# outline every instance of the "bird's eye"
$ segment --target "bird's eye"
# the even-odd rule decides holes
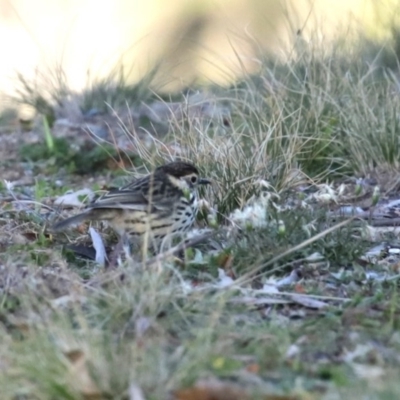
[[[197,181],[197,177],[196,176],[192,176],[191,178],[191,182],[194,183],[198,182]]]

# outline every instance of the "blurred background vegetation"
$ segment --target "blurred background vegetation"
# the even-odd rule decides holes
[[[234,81],[239,77],[256,71],[262,62],[261,57],[271,53],[282,58],[289,56],[295,40],[320,41],[327,47],[334,38],[343,37],[343,44],[350,45],[360,33],[372,43],[382,43],[392,40],[398,21],[399,1],[395,0],[281,0],[176,0],[169,2],[162,0],[104,0],[100,2],[92,0],[0,0],[0,52],[2,60],[0,64],[0,95],[9,94],[15,90],[16,72],[29,81],[41,77],[41,84],[47,79],[53,87],[51,80],[63,80],[70,89],[81,90],[97,79],[103,79],[116,71],[122,72],[127,83],[138,81],[157,65],[158,90],[175,90],[196,82],[225,84]]]

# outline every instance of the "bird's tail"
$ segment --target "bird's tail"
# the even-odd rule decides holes
[[[55,224],[52,228],[55,231],[61,231],[65,229],[69,226],[72,225],[76,225],[88,219],[90,219],[90,211],[86,211],[86,212],[81,213],[61,221]]]

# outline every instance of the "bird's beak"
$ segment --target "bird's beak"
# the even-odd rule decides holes
[[[201,185],[206,185],[211,184],[211,181],[207,179],[201,178],[200,180],[199,178],[198,184]]]

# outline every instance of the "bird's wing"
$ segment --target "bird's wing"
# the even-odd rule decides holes
[[[171,195],[166,196],[167,193],[164,180],[158,180],[150,181],[147,179],[140,179],[120,189],[115,190],[111,190],[91,204],[90,208],[94,209],[105,208],[117,208],[129,210],[147,211],[148,212],[171,210],[172,202],[176,199]]]
[[[148,211],[149,207],[149,204],[147,200],[142,194],[141,192],[129,190],[114,190],[105,194],[90,205],[90,209],[107,209],[114,208],[125,209],[129,209],[141,211]]]
[[[140,192],[146,200],[148,204],[153,204],[154,210],[161,211],[172,211],[173,205],[181,195],[180,191],[175,188],[171,187],[170,183],[166,175],[159,173],[134,181],[120,190],[125,190],[127,189]]]

